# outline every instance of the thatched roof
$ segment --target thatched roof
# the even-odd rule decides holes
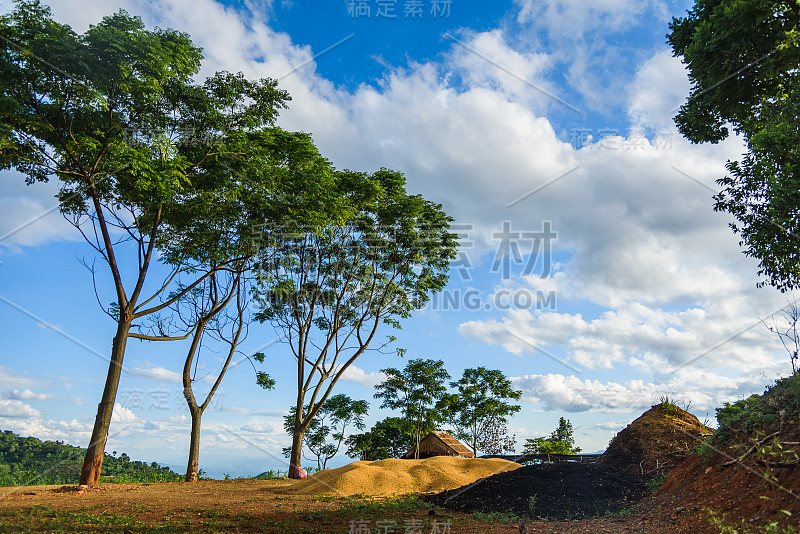
[[[474,454],[463,444],[447,432],[441,431],[436,432],[431,432],[421,439],[419,445],[419,458],[428,458],[434,456],[456,456],[468,458],[474,458]],[[402,458],[407,459],[413,459],[415,456],[416,447],[412,447]]]

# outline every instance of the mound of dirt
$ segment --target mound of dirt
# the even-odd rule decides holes
[[[359,494],[383,496],[418,492],[438,492],[467,485],[479,479],[495,474],[520,468],[519,464],[501,459],[481,459],[438,456],[420,460],[389,459],[377,461],[359,461],[340,468],[321,471],[291,485],[283,492],[291,494],[333,494],[341,496],[347,496]]]
[[[662,475],[677,467],[690,455],[690,451],[706,437],[712,434],[713,430],[703,424],[693,415],[672,404],[656,404],[620,432],[613,438],[604,454],[598,458],[597,462],[602,465],[612,466],[628,472],[652,476]]]
[[[646,477],[622,471],[610,466],[572,462],[525,466],[509,472],[500,473],[476,482],[470,486],[423,497],[427,501],[442,507],[463,511],[510,512],[516,515],[551,519],[570,519],[601,516],[626,508],[647,494]]]

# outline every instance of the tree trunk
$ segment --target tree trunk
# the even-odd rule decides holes
[[[186,482],[196,482],[198,479],[198,470],[199,452],[200,440],[201,420],[203,411],[199,407],[191,410],[192,423],[191,430],[191,435],[189,453],[187,468],[185,479]]]
[[[289,478],[300,478],[296,472],[301,466],[301,458],[304,429],[301,430],[296,427],[292,442],[292,446],[290,458],[289,473]]]
[[[118,329],[113,341],[111,359],[102,397],[99,404],[91,439],[87,449],[81,473],[80,480],[80,485],[97,485],[101,474],[104,452],[115,401],[120,379],[124,354],[130,326],[130,321],[121,320],[118,324]]]

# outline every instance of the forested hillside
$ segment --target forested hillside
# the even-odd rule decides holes
[[[0,435],[0,486],[28,485],[33,484],[74,484],[78,482],[85,449],[65,444],[61,442],[43,441],[33,437],[23,438],[10,431],[2,431]],[[168,468],[153,462],[149,464],[139,461],[131,461],[127,454],[123,453],[117,457],[115,452],[105,455],[102,474],[107,482],[150,481],[179,480],[180,476]]]

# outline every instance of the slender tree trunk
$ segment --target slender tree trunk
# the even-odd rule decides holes
[[[303,439],[305,429],[300,429],[296,426],[292,442],[292,446],[290,458],[289,474],[289,478],[299,478],[296,472],[296,467],[298,470],[301,466],[301,458]]]
[[[124,354],[131,321],[121,320],[118,324],[117,332],[113,341],[108,373],[102,397],[99,404],[91,439],[87,449],[81,473],[80,480],[80,485],[97,485],[101,474],[104,452],[109,430],[114,405],[119,384]]]
[[[199,453],[200,439],[201,421],[203,410],[198,407],[191,410],[192,425],[191,426],[191,435],[189,453],[187,468],[185,479],[186,482],[196,482],[198,479],[198,469]]]

